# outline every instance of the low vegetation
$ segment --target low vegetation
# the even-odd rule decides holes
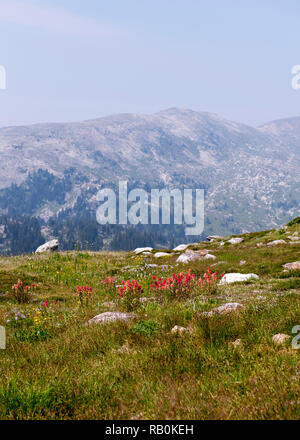
[[[0,419],[298,419],[300,415],[300,351],[292,347],[292,329],[300,323],[300,270],[285,271],[282,265],[300,260],[300,247],[297,241],[292,241],[287,237],[300,235],[300,223],[295,221],[281,231],[268,231],[241,235],[244,241],[238,245],[220,244],[221,240],[190,246],[195,250],[207,249],[218,258],[212,263],[202,259],[183,265],[175,263],[180,253],[174,252],[158,260],[152,255],[136,255],[131,252],[68,252],[0,258],[0,324],[6,328],[6,350],[0,350]],[[86,325],[91,318],[107,311],[134,312],[134,319],[101,324]],[[243,283],[220,285],[221,275],[233,272],[258,274],[259,278]],[[204,313],[230,301],[245,305],[239,313],[210,316]],[[290,342],[279,346],[272,343],[272,336],[279,333],[291,335]],[[286,243],[268,247],[269,242],[283,239]],[[184,327],[185,332],[171,332],[175,326]]]

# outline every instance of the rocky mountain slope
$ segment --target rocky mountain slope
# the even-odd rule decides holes
[[[117,184],[118,180],[128,180],[132,186],[141,186],[148,189],[160,187],[177,188],[204,188],[206,192],[206,233],[222,234],[243,232],[280,225],[298,215],[300,198],[300,118],[272,122],[259,128],[255,128],[226,120],[214,114],[174,108],[151,115],[121,114],[84,122],[60,124],[41,124],[23,127],[0,128],[0,152],[2,166],[0,176],[0,209],[3,214],[19,214],[18,207],[22,206],[22,213],[37,216],[46,221],[66,209],[76,214],[79,204],[93,213],[96,206],[94,197],[100,186]],[[33,188],[41,186],[42,190],[37,191],[36,198],[32,201]],[[39,170],[47,170],[50,175],[46,178]]]

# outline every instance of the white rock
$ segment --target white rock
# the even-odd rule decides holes
[[[245,265],[246,263],[246,261],[245,260],[241,260],[239,264],[241,266]]]
[[[155,259],[156,258],[167,257],[171,256],[171,254],[162,252],[158,252],[154,254]]]
[[[298,262],[288,263],[282,266],[286,269],[291,270],[293,270],[300,269],[300,261],[296,261]]]
[[[237,341],[231,342],[228,344],[234,348],[236,348],[242,345],[242,340],[240,339],[235,340]]]
[[[44,244],[40,246],[39,246],[35,252],[36,253],[53,252],[57,250],[59,245],[59,243],[57,239],[56,239],[49,241]]]
[[[154,249],[150,247],[145,247],[143,248],[138,248],[134,250],[134,253],[139,254],[143,252],[150,252]]]
[[[216,315],[225,315],[233,312],[237,312],[241,311],[245,309],[245,306],[239,303],[228,303],[215,308],[209,312],[204,312],[204,315],[210,317]]]
[[[182,244],[178,246],[173,249],[175,251],[185,251],[188,247],[188,245]]]
[[[216,260],[217,258],[217,257],[211,254],[206,254],[203,258],[203,259],[208,260],[209,259]]]
[[[274,246],[284,244],[285,244],[287,243],[283,240],[274,240],[276,241],[272,241],[268,243],[267,242],[267,246]]]
[[[274,343],[278,345],[282,345],[286,343],[290,338],[290,336],[285,334],[277,334],[272,337],[273,344]]]
[[[111,322],[119,320],[126,321],[135,318],[135,314],[133,313],[110,312],[105,312],[96,316],[88,321],[88,324],[99,324]]]
[[[234,238],[233,238],[229,240],[228,239],[228,243],[235,244],[239,244],[243,242],[244,240],[244,238],[238,237]]]
[[[208,251],[207,250],[197,251],[187,250],[185,253],[180,255],[176,261],[176,262],[185,264],[192,261],[196,261],[204,258],[208,253]]]
[[[238,282],[244,282],[248,281],[252,279],[259,279],[258,275],[254,274],[250,274],[232,273],[228,273],[230,274],[225,274],[219,284],[222,285]]]
[[[176,325],[171,331],[172,334],[180,333],[184,333],[188,331],[186,328],[179,326]]]

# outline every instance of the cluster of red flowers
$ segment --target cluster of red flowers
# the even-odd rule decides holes
[[[79,297],[79,300],[81,304],[82,306],[84,302],[85,301],[87,305],[90,296],[92,292],[92,287],[88,286],[77,286],[77,293]]]
[[[181,272],[177,274],[173,273],[173,275],[167,279],[157,278],[153,276],[154,283],[150,286],[150,290],[158,291],[163,290],[170,294],[173,294],[177,296],[185,296],[191,293],[191,292],[195,286],[195,275],[190,270],[186,273]]]
[[[140,286],[136,280],[133,280],[129,281],[122,281],[122,285],[124,286],[119,288],[119,293],[120,297],[123,297],[125,293],[126,294],[139,296],[140,293],[143,293],[143,290],[141,284]]]
[[[220,275],[220,278],[217,273],[218,272],[212,272],[209,267],[206,272],[198,279],[197,284],[208,291],[210,291],[214,290],[216,285],[218,282],[223,276],[223,274]]]
[[[26,285],[24,286],[23,282],[19,279],[18,282],[12,286],[12,294],[14,299],[19,303],[24,303],[29,301],[29,295],[30,291],[36,288],[37,284]]]
[[[154,283],[150,286],[150,290],[153,290],[157,292],[163,290],[170,295],[179,297],[190,296],[194,291],[196,292],[199,288],[204,289],[211,293],[215,290],[219,277],[216,272],[213,272],[208,268],[206,272],[198,279],[197,279],[195,274],[192,273],[191,269],[186,273],[181,272],[177,274],[173,273],[173,275],[167,279],[157,278],[153,276]]]

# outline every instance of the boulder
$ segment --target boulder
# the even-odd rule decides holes
[[[286,269],[291,270],[295,270],[300,269],[300,261],[296,262],[290,263],[286,263],[285,265],[282,266]]]
[[[145,252],[152,252],[153,248],[149,247],[146,247],[142,248],[138,248],[134,250],[134,253],[138,255],[139,254]]]
[[[226,315],[235,312],[239,312],[245,310],[245,306],[239,303],[227,303],[225,304],[220,306],[213,309],[209,312],[204,312],[203,315],[209,317],[217,315]]]
[[[277,345],[282,345],[286,343],[290,338],[290,336],[285,334],[277,334],[272,337],[273,344],[274,342]]]
[[[238,282],[245,282],[254,279],[259,279],[258,275],[252,273],[250,274],[232,273],[228,273],[230,274],[225,274],[219,284],[222,285]]]
[[[188,247],[189,245],[182,244],[178,246],[173,249],[173,251],[185,251]]]
[[[234,238],[230,238],[232,239],[228,240],[228,243],[233,244],[239,244],[243,242],[244,240],[245,239],[240,237],[236,237]]]
[[[52,239],[54,240],[49,241],[42,245],[37,248],[35,252],[36,253],[53,252],[57,250],[59,246],[59,243],[57,239]]]
[[[127,321],[131,319],[135,318],[135,314],[133,313],[109,312],[105,312],[103,313],[98,315],[88,321],[88,324],[100,324],[117,321],[118,320]]]
[[[267,242],[267,246],[275,246],[283,244],[286,244],[286,241],[284,240],[274,240],[276,241],[272,241],[268,243]]]

